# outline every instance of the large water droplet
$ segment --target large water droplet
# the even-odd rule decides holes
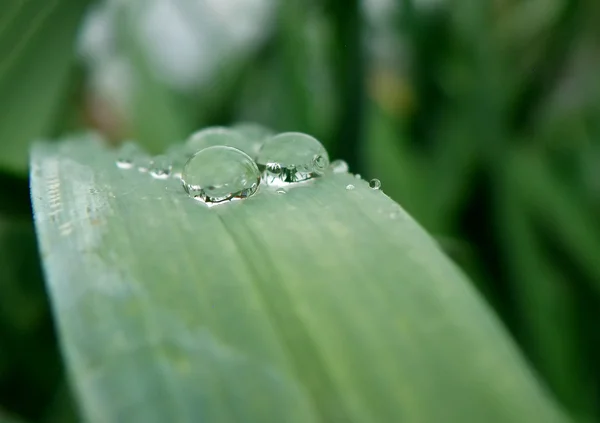
[[[144,154],[140,147],[133,142],[127,141],[120,147],[116,164],[119,168],[124,169],[132,169],[135,165],[135,161]]]
[[[262,146],[257,156],[257,162],[263,173],[263,179],[267,185],[279,186],[291,183],[304,181],[323,174],[330,163],[326,150],[320,142],[311,136],[300,133],[283,133],[266,140]]]
[[[260,183],[260,172],[256,164],[247,154],[233,147],[221,146],[212,146],[199,151],[190,158],[184,167],[182,177],[182,183],[187,193],[192,197],[209,205],[239,198],[247,198],[256,192]]]
[[[376,179],[371,179],[369,183],[370,188],[375,189],[373,190],[378,190],[381,188],[381,184],[380,180]]]
[[[347,163],[343,160],[335,160],[331,163],[330,168],[332,172],[337,174],[342,173],[346,173],[349,171],[349,167]]]
[[[156,179],[165,179],[169,177],[171,172],[172,167],[170,159],[165,155],[160,155],[153,158],[151,164],[149,170],[150,175]]]
[[[235,148],[253,156],[256,152],[256,146],[249,141],[247,141],[241,133],[235,130],[224,127],[210,127],[193,133],[186,141],[185,146],[187,154],[191,155],[205,148],[213,146],[227,146]]]

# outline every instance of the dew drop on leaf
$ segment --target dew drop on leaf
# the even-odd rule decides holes
[[[142,150],[135,143],[128,141],[123,144],[120,149],[118,155],[116,163],[117,167],[124,169],[130,169],[134,167],[136,160],[144,154]]]
[[[332,172],[337,174],[342,173],[346,173],[349,171],[349,167],[347,163],[343,160],[337,160],[333,161],[330,166],[330,168]]]
[[[361,179],[361,175],[359,174],[355,174],[355,178],[357,179]]]
[[[200,130],[194,133],[186,140],[185,149],[189,156],[205,148],[215,146],[227,146],[235,148],[253,156],[258,148],[256,144],[247,139],[238,131],[224,127],[211,127]]]
[[[184,144],[175,144],[168,149],[166,154],[171,164],[171,176],[180,180],[182,175],[184,165],[189,159],[192,155],[187,154]]]
[[[141,154],[143,155],[138,156],[135,161],[135,166],[137,167],[138,171],[144,173],[149,171],[152,161],[152,157],[145,153]]]
[[[263,173],[263,181],[269,186],[281,186],[291,183],[306,181],[323,174],[329,165],[329,160],[327,152],[321,143],[313,137],[302,133],[289,132],[280,134],[266,140],[260,149],[256,160]]]
[[[355,186],[351,184],[349,184],[346,186],[346,190],[354,190],[355,188]]]
[[[225,146],[212,146],[199,151],[188,160],[183,169],[182,176],[182,182],[185,190],[191,197],[210,205],[234,199],[247,198],[256,192],[260,183],[260,172],[256,164],[248,155],[236,148]]]
[[[169,177],[171,172],[172,167],[170,159],[165,155],[160,155],[153,158],[149,168],[149,172],[152,177],[156,179],[165,179]]]
[[[274,135],[274,132],[270,129],[261,125],[256,123],[246,122],[241,122],[232,126],[232,130],[233,129],[242,135],[242,136],[250,146],[252,150],[252,155],[255,156],[258,152],[263,143]]]
[[[369,187],[375,190],[379,190],[381,187],[381,183],[379,179],[371,179],[369,183]]]

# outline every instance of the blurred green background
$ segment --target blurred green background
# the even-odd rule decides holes
[[[28,146],[32,141],[93,128],[115,144],[133,138],[152,152],[159,152],[201,127],[252,120],[280,131],[303,131],[322,140],[332,157],[347,160],[353,173],[382,180],[383,190],[409,211],[439,242],[443,249],[462,267],[491,306],[499,314],[541,378],[576,421],[600,422],[600,221],[600,2],[594,0],[267,0],[4,0],[0,9],[0,414],[20,416],[26,421],[55,422],[77,421],[61,363],[39,263],[28,193]]]

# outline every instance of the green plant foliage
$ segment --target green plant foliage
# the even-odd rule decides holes
[[[81,18],[88,2],[81,0],[63,0],[49,1],[43,0],[21,1],[10,0],[2,5],[0,13],[0,97],[2,104],[0,111],[0,170],[23,174],[27,172],[29,143],[39,137],[47,136],[53,128],[54,120],[61,108],[62,95],[68,82],[68,75],[72,62],[75,39]]]
[[[32,157],[32,198],[48,285],[67,363],[87,421],[272,421],[449,422],[482,421],[490,422],[567,421],[533,376],[497,319],[457,268],[441,252],[434,241],[392,199],[350,174],[331,174],[291,189],[284,195],[262,188],[258,194],[243,201],[208,209],[187,196],[177,180],[153,180],[148,174],[116,168],[114,154],[96,141],[73,138],[58,144],[36,144]]]

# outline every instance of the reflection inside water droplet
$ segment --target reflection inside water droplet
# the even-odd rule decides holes
[[[256,164],[247,154],[233,147],[221,146],[214,146],[203,149],[192,156],[184,167],[182,175],[182,183],[187,193],[192,197],[209,205],[235,199],[247,198],[257,191],[260,181],[260,173]]]
[[[355,186],[351,184],[349,184],[346,186],[346,190],[354,190],[355,188]]]
[[[347,173],[349,170],[348,164],[343,160],[337,160],[333,161],[330,166],[330,168],[332,172],[337,174],[342,173]]]
[[[376,179],[372,179],[369,183],[370,188],[371,188],[375,190],[379,190],[381,188],[381,184],[380,180]]]
[[[288,192],[284,189],[278,189],[277,188],[276,193],[281,194],[285,194]]]
[[[313,137],[300,133],[283,133],[268,139],[262,146],[257,156],[257,162],[263,173],[263,181],[269,186],[281,186],[291,183],[305,181],[323,174],[330,163],[326,150],[320,142]]]

